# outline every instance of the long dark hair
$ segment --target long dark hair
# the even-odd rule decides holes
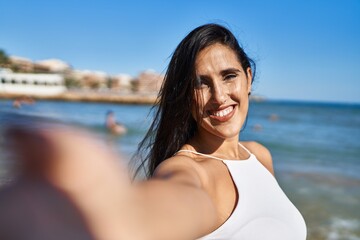
[[[218,43],[229,47],[235,52],[244,70],[251,68],[253,75],[253,81],[255,74],[255,64],[247,55],[242,48],[233,34],[226,28],[217,24],[206,24],[195,29],[188,34],[179,44],[173,54],[167,69],[161,89],[158,96],[157,102],[154,108],[155,112],[154,119],[149,129],[144,138],[139,144],[137,152],[133,158],[141,162],[135,173],[135,177],[141,170],[145,170],[146,177],[151,177],[158,165],[166,159],[172,156],[186,143],[193,137],[197,129],[197,125],[191,113],[194,102],[195,95],[194,90],[196,83],[195,59],[200,51],[209,46]]]

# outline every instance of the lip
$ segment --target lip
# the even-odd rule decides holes
[[[231,105],[227,106],[221,107],[215,110],[212,111],[219,111],[227,108],[231,106],[233,107],[232,111],[226,115],[221,117],[222,116],[216,116],[209,113],[211,112],[208,112],[208,116],[212,119],[216,120],[220,122],[225,122],[232,118],[234,114],[236,109],[236,105]]]

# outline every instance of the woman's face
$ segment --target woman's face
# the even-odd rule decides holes
[[[198,124],[198,131],[207,134],[209,133],[224,139],[237,137],[246,118],[248,107],[248,94],[251,89],[251,83],[252,75],[250,67],[244,71],[234,51],[228,47],[220,44],[214,44],[200,51],[195,62],[197,80],[195,92],[195,99],[196,103],[193,108],[192,113]],[[196,114],[197,110],[203,121],[198,121]],[[195,109],[197,105],[199,109]]]

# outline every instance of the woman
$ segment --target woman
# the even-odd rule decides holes
[[[215,213],[214,223],[206,225],[198,231],[197,236],[209,234],[201,239],[306,239],[306,227],[302,216],[285,195],[276,182],[270,152],[261,144],[254,142],[239,142],[240,132],[246,121],[252,82],[255,74],[255,65],[239,45],[235,37],[227,28],[214,24],[208,24],[195,29],[185,37],[174,52],[166,74],[154,122],[140,146],[140,151],[149,148],[150,152],[141,166],[146,167],[148,176],[154,179],[164,179],[184,184],[204,193],[204,199],[197,199],[200,206],[209,199]]]
[[[146,136],[139,146],[138,157],[147,152],[139,169],[146,168],[149,179],[130,185],[124,179],[124,174],[114,166],[113,156],[79,133],[73,134],[74,130],[48,131],[41,131],[42,146],[47,143],[49,147],[29,147],[34,141],[24,142],[24,133],[16,138],[24,143],[15,149],[25,149],[32,152],[36,149],[52,149],[51,157],[56,160],[51,166],[51,175],[47,171],[43,174],[54,185],[66,193],[83,214],[92,233],[97,239],[136,239],[173,240],[180,239],[226,240],[251,239],[302,240],[306,238],[306,226],[301,214],[289,200],[278,185],[274,177],[271,155],[265,147],[255,142],[239,142],[240,132],[246,121],[252,82],[255,72],[254,65],[239,45],[236,39],[228,29],[215,24],[208,24],[195,29],[185,37],[176,49],[170,62],[161,91],[154,122]],[[31,154],[25,151],[22,155],[28,165],[30,156],[42,156],[38,152]],[[29,168],[33,174],[35,168]]]

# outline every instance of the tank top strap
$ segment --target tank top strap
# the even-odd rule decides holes
[[[182,150],[177,151],[174,155],[178,153],[185,152],[191,153],[201,156],[215,159],[219,160],[224,161],[225,159],[220,158],[206,154],[201,153],[191,150],[184,149]]]
[[[211,155],[205,154],[195,151],[186,149],[183,149],[178,151],[173,155],[176,155],[178,153],[185,152],[190,153],[201,156],[215,159],[223,161],[225,161],[228,159],[225,159],[217,157]],[[250,156],[253,154],[239,142],[238,143],[247,153],[249,153]]]
[[[251,155],[253,154],[244,146],[239,142],[238,143],[245,151]]]

